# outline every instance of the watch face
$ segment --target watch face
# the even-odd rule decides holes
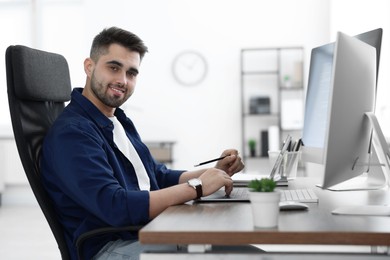
[[[181,84],[189,86],[196,85],[202,82],[205,78],[207,74],[207,64],[206,60],[200,53],[193,51],[186,51],[181,53],[173,60],[172,69],[173,75],[176,81]]]
[[[191,179],[188,181],[191,186],[197,186],[202,184],[200,179]]]

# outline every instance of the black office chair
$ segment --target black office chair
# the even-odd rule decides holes
[[[64,108],[65,102],[70,100],[71,89],[71,85],[68,66],[66,59],[60,55],[18,45],[8,47],[6,51],[6,65],[8,98],[12,124],[15,139],[19,155],[25,172],[34,194],[43,212],[57,242],[61,255],[62,259],[66,260],[71,259],[68,247],[65,240],[63,228],[59,221],[52,202],[44,188],[40,178],[40,158],[43,139],[54,121]],[[111,227],[103,228],[91,231],[81,235],[78,239],[76,245],[78,253],[79,259],[83,259],[83,250],[82,245],[88,239],[105,233],[109,233],[127,230],[130,231],[137,231],[142,227],[138,226],[130,226],[117,228]]]

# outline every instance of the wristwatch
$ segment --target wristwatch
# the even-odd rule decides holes
[[[202,183],[200,179],[194,178],[189,180],[188,181],[188,185],[192,187],[196,190],[197,194],[196,200],[197,199],[198,199],[202,197],[203,196]]]

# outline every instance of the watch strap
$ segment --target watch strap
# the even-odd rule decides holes
[[[203,195],[202,182],[198,179],[192,179],[188,181],[188,185],[195,189],[197,194],[196,200],[202,197]],[[194,182],[195,180],[195,184]]]
[[[202,197],[203,193],[202,189],[202,185],[201,184],[196,186],[195,187],[197,194],[197,195],[196,199],[200,199]]]

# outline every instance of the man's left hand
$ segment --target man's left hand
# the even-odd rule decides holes
[[[239,172],[244,169],[244,163],[243,163],[241,158],[239,155],[237,150],[233,149],[227,149],[229,150],[225,150],[222,154],[221,157],[226,156],[225,158],[217,162],[216,166],[215,167],[224,171],[230,176],[234,175],[235,173]]]

